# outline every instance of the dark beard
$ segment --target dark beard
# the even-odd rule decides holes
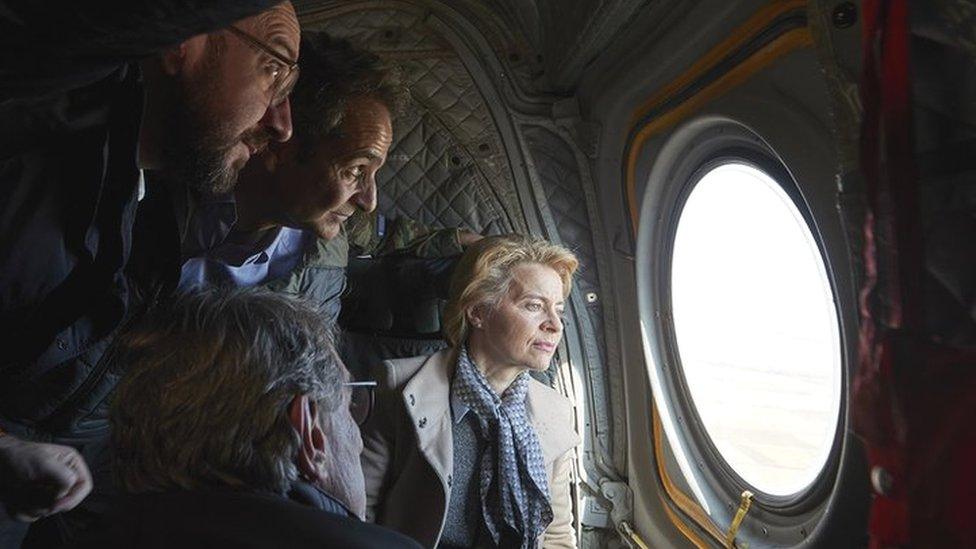
[[[236,184],[238,171],[228,164],[227,159],[230,151],[238,141],[224,124],[205,111],[203,98],[213,90],[207,89],[194,93],[184,88],[171,106],[169,114],[166,118],[165,138],[162,150],[167,179],[190,188],[206,196],[229,193]]]

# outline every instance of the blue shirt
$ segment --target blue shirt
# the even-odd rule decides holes
[[[186,227],[183,242],[184,256],[179,285],[181,292],[199,289],[212,285],[229,285],[237,287],[250,287],[286,276],[299,265],[306,248],[314,240],[304,231],[287,227],[279,227],[269,231],[256,242],[240,243],[226,240],[237,220],[236,205],[232,194],[199,203]]]

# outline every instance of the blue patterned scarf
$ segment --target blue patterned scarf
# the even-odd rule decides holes
[[[548,482],[540,443],[536,433],[528,419],[525,402],[530,379],[527,371],[521,373],[499,398],[468,356],[466,347],[461,347],[452,388],[455,394],[477,416],[483,435],[488,438],[488,447],[480,459],[480,500],[486,529],[497,546],[502,536],[501,525],[506,525],[521,538],[520,548],[527,549],[534,547],[538,538],[553,519]]]

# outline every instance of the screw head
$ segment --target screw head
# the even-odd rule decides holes
[[[880,466],[876,466],[871,469],[870,474],[871,485],[877,494],[884,496],[888,495],[891,493],[894,483],[894,479],[890,473]]]
[[[857,21],[857,9],[853,2],[848,1],[837,5],[832,12],[831,19],[834,26],[839,29],[845,29],[854,25]]]

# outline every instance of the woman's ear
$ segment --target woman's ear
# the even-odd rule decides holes
[[[465,313],[467,322],[472,329],[479,329],[483,327],[486,317],[485,311],[488,309],[482,304],[469,307]]]
[[[326,462],[325,449],[325,437],[320,425],[315,402],[306,395],[300,395],[294,397],[288,408],[289,412],[289,422],[299,435],[301,443],[296,464],[301,475],[311,483],[316,483],[325,479],[327,473],[322,466]]]

